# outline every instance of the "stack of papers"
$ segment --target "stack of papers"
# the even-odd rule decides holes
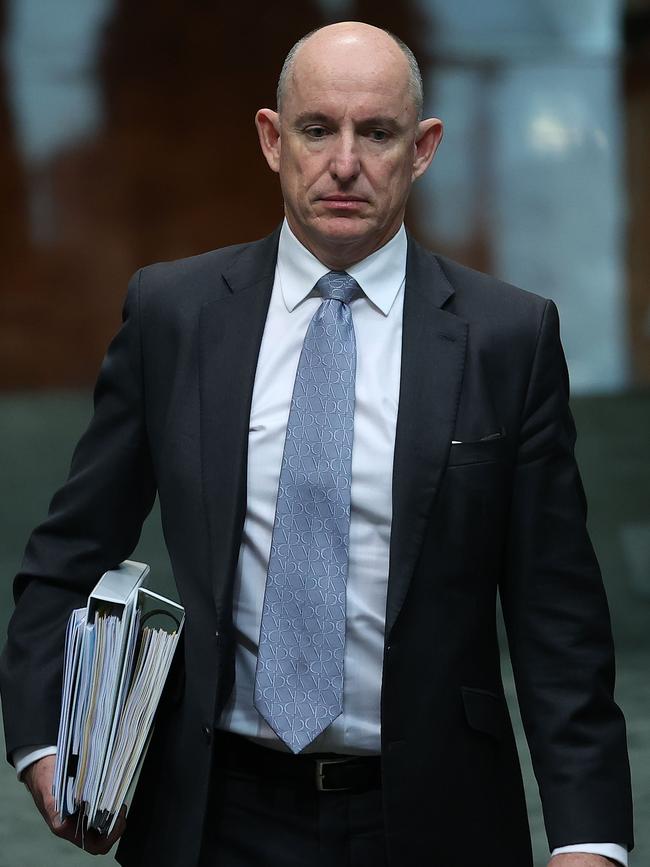
[[[126,560],[118,569],[106,572],[89,597],[87,608],[74,610],[67,626],[61,711],[53,792],[61,819],[78,813],[88,826],[107,833],[111,830],[138,772],[150,738],[154,717],[184,622],[183,607],[142,586],[150,569],[145,565]]]

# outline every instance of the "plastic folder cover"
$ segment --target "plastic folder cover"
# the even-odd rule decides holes
[[[155,714],[184,622],[184,608],[143,586],[149,572],[148,565],[126,560],[119,567],[104,574],[89,597],[87,607],[71,612],[66,633],[61,711],[53,792],[61,818],[76,814],[88,826],[103,832],[110,832],[136,780],[151,734]]]

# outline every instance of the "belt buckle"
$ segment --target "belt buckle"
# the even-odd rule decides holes
[[[316,787],[318,791],[346,791],[350,788],[347,786],[338,787],[326,786],[324,784],[324,770],[327,765],[339,764],[347,762],[349,760],[342,758],[338,759],[316,759]]]

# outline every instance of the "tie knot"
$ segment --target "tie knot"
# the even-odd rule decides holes
[[[317,281],[315,288],[320,294],[324,300],[337,300],[348,304],[352,298],[360,288],[356,280],[344,271],[330,271]]]

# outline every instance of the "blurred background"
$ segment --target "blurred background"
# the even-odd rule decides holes
[[[3,635],[11,609],[11,584],[30,528],[44,516],[51,493],[65,478],[72,447],[89,419],[92,385],[107,342],[117,328],[128,277],[140,265],[264,236],[282,219],[279,187],[259,152],[253,121],[256,108],[275,105],[275,85],[284,56],[295,40],[315,26],[352,18],[389,28],[410,44],[421,64],[426,90],[425,109],[446,121],[446,137],[431,169],[414,189],[408,223],[415,235],[431,248],[555,300],[559,307],[579,436],[578,454],[590,504],[590,526],[608,590],[618,651],[618,700],[627,715],[637,814],[637,845],[630,864],[650,864],[650,461],[650,4],[644,0],[402,0],[295,0],[236,3],[199,0],[0,0],[0,245],[1,249],[0,314],[0,627]],[[89,857],[50,836],[8,766],[0,769],[0,866],[79,865]],[[134,556],[151,563],[163,590],[172,584],[155,512]],[[520,736],[537,864],[544,865],[548,856],[534,777]],[[504,669],[516,720],[517,716],[507,659]]]

